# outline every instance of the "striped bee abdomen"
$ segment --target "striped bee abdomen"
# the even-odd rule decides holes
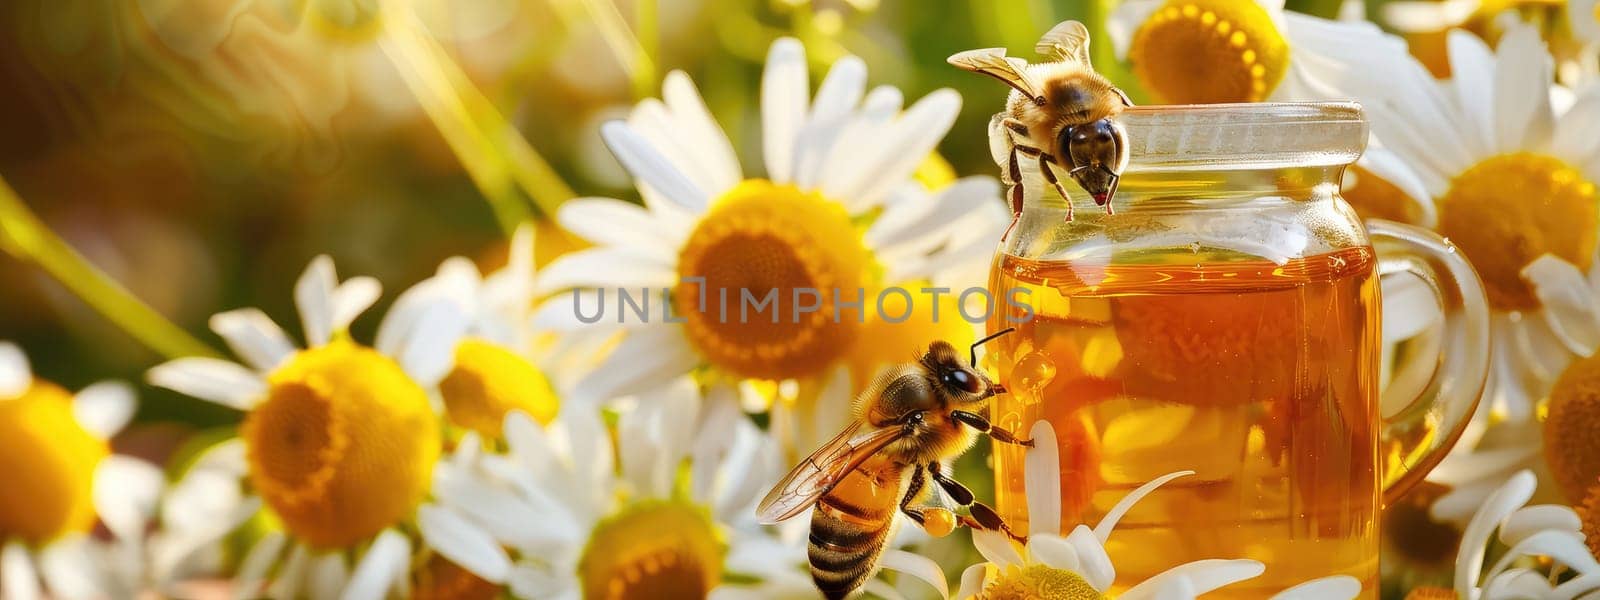
[[[861,586],[873,574],[878,558],[887,542],[894,517],[892,504],[888,507],[863,507],[833,496],[825,496],[820,499],[812,515],[808,549],[811,575],[817,587],[828,600],[842,599]]]

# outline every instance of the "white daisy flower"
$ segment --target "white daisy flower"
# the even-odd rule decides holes
[[[798,575],[804,557],[756,526],[754,508],[766,485],[781,475],[776,448],[743,414],[728,387],[712,388],[703,399],[698,382],[681,376],[642,398],[619,418],[614,456],[611,436],[595,411],[568,406],[551,425],[543,428],[521,411],[508,412],[504,426],[508,454],[484,453],[470,435],[435,472],[435,501],[420,507],[419,523],[423,536],[439,554],[486,581],[507,587],[519,598],[632,597],[700,597],[731,592],[721,588],[725,571],[771,579],[786,569]]]
[[[238,309],[213,316],[211,326],[242,359],[242,364],[208,358],[180,358],[155,367],[147,374],[150,383],[246,412],[239,436],[250,495],[259,497],[284,528],[262,537],[242,560],[236,592],[239,596],[377,598],[406,587],[412,543],[399,531],[430,491],[431,473],[441,451],[441,430],[427,391],[450,371],[456,339],[467,326],[466,316],[451,302],[389,313],[380,328],[385,333],[372,348],[351,340],[346,327],[379,298],[379,282],[366,276],[338,282],[331,259],[322,255],[313,260],[294,288],[307,345],[298,350],[281,328],[257,308]]]
[[[1449,52],[1455,79],[1441,84],[1411,57],[1375,65],[1330,82],[1332,87],[1361,99],[1373,126],[1374,142],[1384,149],[1364,156],[1364,166],[1395,185],[1418,216],[1417,223],[1449,237],[1474,264],[1496,311],[1496,360],[1490,376],[1494,385],[1488,409],[1508,420],[1528,419],[1533,413],[1533,402],[1561,368],[1519,360],[1520,355],[1554,356],[1544,318],[1537,313],[1544,304],[1521,274],[1535,259],[1548,253],[1586,272],[1594,261],[1600,218],[1594,183],[1600,175],[1600,90],[1583,94],[1559,115],[1552,103],[1551,59],[1534,28],[1516,25],[1507,31],[1494,53],[1474,35],[1456,30],[1449,34]]]
[[[488,439],[499,439],[505,414],[512,409],[521,409],[543,425],[554,419],[559,407],[557,389],[570,387],[571,380],[552,381],[550,377],[572,370],[597,354],[593,347],[604,338],[572,335],[556,342],[542,338],[531,324],[536,276],[534,226],[528,223],[518,228],[509,244],[509,264],[485,277],[471,260],[456,256],[443,262],[434,276],[421,281],[398,296],[376,338],[380,346],[394,342],[413,329],[432,307],[441,303],[453,304],[466,318],[466,326],[456,347],[450,371],[440,379],[436,391],[440,408],[452,425],[476,432]]]
[[[1527,369],[1545,376],[1540,381],[1550,381],[1542,428],[1535,426],[1525,436],[1529,448],[1542,448],[1543,466],[1548,468],[1548,479],[1553,480],[1567,502],[1574,505],[1584,502],[1600,484],[1600,445],[1594,431],[1593,419],[1600,414],[1600,396],[1595,383],[1600,382],[1600,269],[1593,269],[1586,275],[1566,261],[1547,255],[1536,260],[1523,271],[1543,307],[1545,334],[1557,343],[1546,345],[1543,353],[1533,352],[1533,344],[1523,344],[1529,350],[1521,355]]]
[[[626,122],[606,123],[601,134],[624,167],[637,178],[645,207],[609,199],[577,199],[564,205],[558,217],[563,226],[597,245],[563,257],[543,269],[539,289],[562,292],[539,309],[538,324],[553,329],[622,331],[624,337],[603,364],[574,387],[575,401],[603,401],[647,390],[707,366],[714,380],[824,381],[834,368],[850,368],[852,380],[863,384],[889,352],[897,362],[951,329],[970,340],[974,329],[956,314],[954,292],[940,296],[937,324],[932,317],[935,303],[923,287],[963,288],[981,285],[993,244],[1008,221],[996,181],[986,177],[964,179],[930,194],[910,178],[950,128],[960,107],[960,97],[951,90],[937,90],[902,111],[902,92],[887,85],[868,90],[865,64],[853,56],[836,62],[812,99],[804,49],[797,40],[782,39],[772,44],[762,81],[760,114],[766,178],[752,176],[740,165],[726,134],[712,119],[691,79],[679,71],[666,76],[662,99],[638,103]],[[643,306],[648,318],[624,311],[618,289],[628,289],[633,306]],[[878,293],[895,285],[910,293],[910,301],[898,293]],[[598,322],[583,322],[598,308],[605,310]],[[905,324],[887,323],[903,314],[912,315]]]
[[[1532,472],[1522,471],[1515,474],[1488,497],[1466,526],[1457,556],[1454,586],[1457,597],[1464,600],[1526,598],[1576,598],[1600,588],[1600,564],[1585,545],[1580,516],[1567,506],[1557,505],[1524,506],[1533,496],[1537,482]],[[1524,566],[1524,558],[1544,559],[1571,573],[1571,577],[1557,585],[1555,576]],[[1491,564],[1486,564],[1491,537],[1497,537],[1508,549]]]
[[[73,394],[53,383],[33,376],[28,360],[18,346],[0,340],[0,488],[6,491],[0,495],[0,596],[7,599],[123,597],[141,589],[128,584],[144,578],[145,571],[138,558],[117,551],[123,544],[139,544],[161,490],[162,476],[158,468],[143,461],[113,454],[108,442],[131,420],[137,405],[132,387],[120,382],[99,382]],[[116,539],[108,543],[90,537],[97,522],[104,524]]]
[[[1306,99],[1330,97],[1323,81],[1356,65],[1389,60],[1406,52],[1404,43],[1386,36],[1372,23],[1332,21],[1283,10],[1283,0],[1125,0],[1111,14],[1106,26],[1118,58],[1128,60],[1141,84],[1158,102],[1173,104],[1239,102]]]
[[[1048,421],[1036,421],[1030,433],[1036,445],[1026,453],[1025,477],[1029,528],[1027,545],[1019,546],[1003,533],[992,531],[973,531],[973,543],[988,561],[967,568],[963,574],[958,598],[1004,599],[1038,597],[1034,590],[1077,591],[1072,597],[1103,598],[1117,577],[1105,544],[1121,518],[1141,499],[1170,480],[1193,474],[1192,470],[1168,474],[1137,488],[1117,503],[1094,528],[1080,523],[1066,536],[1061,536],[1060,476],[1055,433]],[[1262,574],[1266,567],[1259,561],[1244,559],[1206,559],[1180,565],[1140,582],[1118,596],[1124,599],[1185,600]],[[1307,582],[1284,591],[1274,598],[1350,599],[1361,593],[1361,583],[1351,576],[1337,576]]]

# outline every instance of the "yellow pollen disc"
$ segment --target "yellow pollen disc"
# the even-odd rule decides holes
[[[760,180],[743,181],[717,201],[692,232],[678,258],[680,282],[674,290],[673,312],[684,319],[689,340],[713,365],[749,378],[784,379],[815,374],[846,352],[857,337],[856,308],[835,312],[833,289],[839,289],[838,300],[848,303],[858,298],[857,290],[866,282],[871,259],[860,235],[842,206],[819,195]],[[704,278],[704,285],[691,279]]]
[[[1576,508],[1582,523],[1581,530],[1585,537],[1585,541],[1592,555],[1600,560],[1600,481],[1596,481],[1594,485],[1590,487],[1587,495],[1582,504]]]
[[[646,501],[631,506],[596,525],[580,559],[578,573],[586,600],[638,600],[658,598],[702,598],[719,583],[725,549],[706,510],[684,504],[666,501]]]
[[[1452,525],[1434,520],[1429,513],[1430,506],[1450,490],[1446,486],[1426,481],[1419,484],[1383,512],[1382,528],[1391,545],[1387,550],[1395,552],[1401,564],[1410,566],[1447,567],[1453,565],[1460,541],[1460,532]]]
[[[328,345],[300,352],[270,376],[268,398],[247,416],[240,433],[246,442],[251,482],[293,535],[317,548],[350,547],[411,515],[429,488],[432,468],[439,456],[441,441],[438,421],[424,392],[395,362],[373,350],[345,341],[336,341]]]
[[[35,378],[31,387],[17,398],[0,398],[0,540],[18,538],[37,547],[64,534],[87,532],[93,527],[96,517],[92,502],[92,485],[95,467],[110,454],[107,444],[82,428],[72,413],[72,394],[53,384]]]
[[[412,581],[411,598],[415,600],[494,600],[500,597],[501,587],[479,577],[438,554],[432,554],[426,562],[414,568],[411,577]]]
[[[1071,571],[1054,568],[1039,564],[1025,566],[1011,565],[1007,567],[977,595],[978,600],[1098,600],[1106,597],[1094,588],[1080,575]]]
[[[1544,429],[1545,436],[1544,449],[1545,458],[1554,478],[1569,500],[1575,504],[1583,500],[1590,488],[1600,481],[1600,436],[1595,432],[1600,432],[1600,354],[1574,362],[1563,372],[1550,393]]]
[[[1534,153],[1515,153],[1490,157],[1453,178],[1448,191],[1438,200],[1439,232],[1453,241],[1473,264],[1484,282],[1491,304],[1504,310],[1537,308],[1538,301],[1520,275],[1521,268],[1548,252],[1587,271],[1596,245],[1596,232],[1600,219],[1596,202],[1595,186],[1562,160]]]
[[[483,340],[469,339],[458,344],[455,355],[455,367],[439,384],[449,420],[455,425],[476,431],[490,438],[499,438],[505,414],[511,409],[522,409],[541,424],[548,424],[556,415],[560,404],[554,391],[542,373],[525,359],[498,345]]]
[[[1169,0],[1166,8],[1155,12],[1137,29],[1129,50],[1129,59],[1142,83],[1164,103],[1212,103],[1261,101],[1281,82],[1289,65],[1289,47],[1266,10],[1253,0]]]
[[[1423,586],[1414,588],[1405,596],[1405,600],[1455,600],[1457,596],[1454,590],[1446,588],[1430,586]]]

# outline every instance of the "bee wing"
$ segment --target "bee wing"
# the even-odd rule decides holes
[[[843,478],[884,447],[904,435],[904,430],[896,425],[856,435],[865,422],[857,420],[799,464],[775,486],[757,507],[758,520],[763,524],[774,524],[791,518],[813,505],[820,497],[834,488]]]
[[[950,56],[946,61],[957,67],[996,78],[1017,90],[1036,102],[1043,101],[1040,87],[1027,72],[1028,62],[1019,58],[1006,57],[1005,48],[988,48],[964,51]]]
[[[1057,25],[1045,34],[1036,45],[1036,53],[1063,61],[1074,61],[1085,67],[1092,66],[1089,51],[1090,41],[1087,28],[1080,22],[1075,20],[1068,20]]]

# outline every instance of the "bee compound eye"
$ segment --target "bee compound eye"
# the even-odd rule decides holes
[[[979,387],[977,379],[974,375],[964,370],[954,370],[945,374],[944,379],[947,384],[957,389],[970,393],[975,393],[979,391]]]

